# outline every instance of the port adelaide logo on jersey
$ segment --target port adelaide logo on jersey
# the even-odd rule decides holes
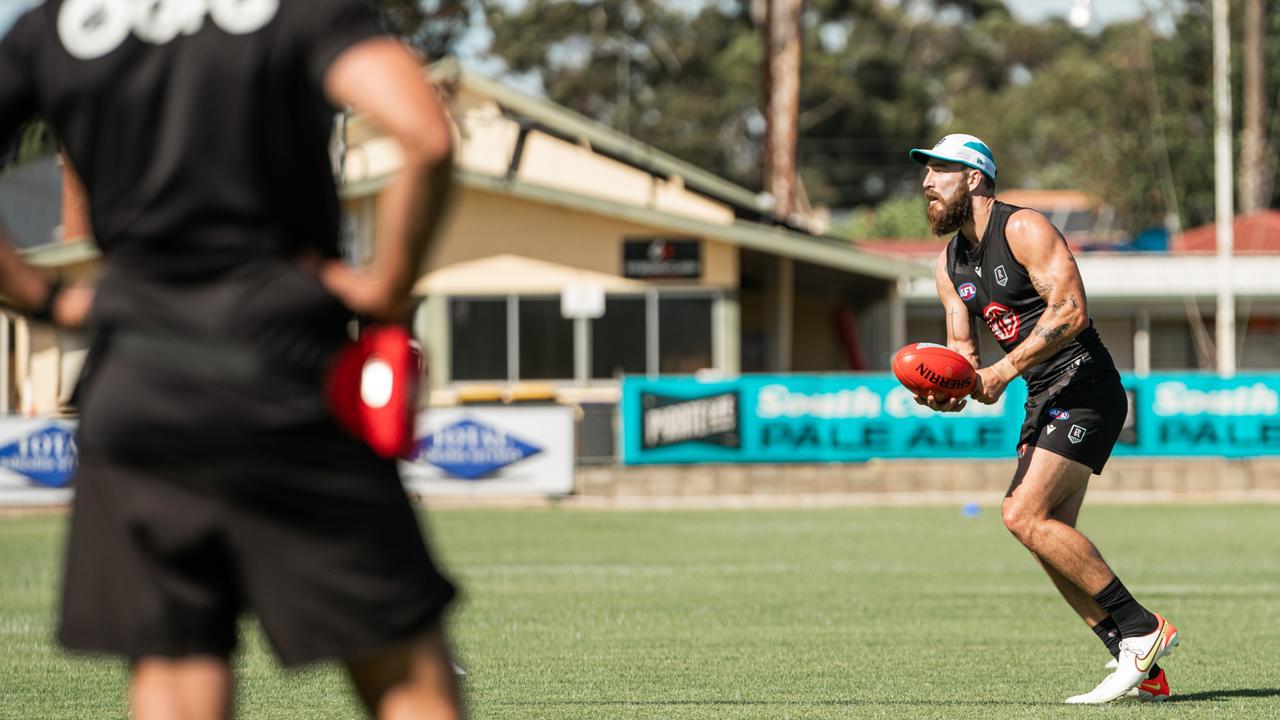
[[[962,300],[967,302],[975,297],[977,293],[977,289],[975,284],[971,282],[967,282],[960,285],[958,289],[959,296]]]
[[[994,277],[998,285],[1002,286],[1007,286],[1008,280],[1008,276],[1004,266],[999,264],[994,270]]]
[[[696,398],[680,398],[645,392],[641,396],[642,424],[643,431],[642,446],[647,450],[694,442],[735,449],[740,448],[740,405],[738,392],[734,391]]]
[[[997,302],[991,302],[984,308],[983,316],[995,338],[1002,342],[1011,342],[1017,338],[1020,330],[1020,316],[1005,305]]]

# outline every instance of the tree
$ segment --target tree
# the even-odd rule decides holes
[[[798,145],[799,172],[811,200],[837,207],[864,206],[918,193],[919,168],[905,156],[908,148],[932,144],[943,132],[968,131],[985,138],[997,152],[1001,185],[1086,190],[1116,208],[1120,221],[1135,230],[1169,221],[1183,228],[1212,219],[1212,110],[1210,0],[1180,0],[1172,34],[1159,34],[1143,21],[1109,26],[1099,33],[1083,34],[1059,19],[1029,26],[1014,19],[999,0],[807,0]],[[748,187],[760,189],[763,141],[761,32],[752,14],[752,0],[701,2],[692,10],[658,0],[529,0],[514,11],[499,3],[488,5],[486,17],[495,35],[492,51],[514,73],[536,75],[551,100]],[[1273,163],[1262,178],[1265,204],[1278,200]],[[1280,73],[1269,73],[1262,94],[1267,101],[1278,96]],[[1265,67],[1280,67],[1280,43],[1265,46]],[[1243,0],[1233,0],[1233,35],[1243,32]],[[1280,12],[1265,15],[1268,33],[1280,33]],[[1237,52],[1233,81],[1240,106],[1241,66]],[[1277,146],[1280,120],[1268,127],[1269,146]]]
[[[653,0],[531,0],[514,13],[492,5],[487,18],[495,34],[493,51],[515,73],[535,73],[551,99],[690,162],[752,188],[760,188],[764,121],[761,113],[762,39],[748,0],[703,3],[695,14]],[[799,128],[799,168],[811,200],[839,206],[878,201],[914,180],[918,169],[905,158],[906,148],[932,141],[935,126],[930,113],[945,87],[997,83],[1002,71],[987,47],[964,34],[981,19],[1008,16],[999,0],[940,0],[892,5],[876,0],[811,0],[806,13]],[[958,58],[980,58],[952,69],[953,79],[943,86],[930,80],[931,72]],[[945,11],[936,25],[910,9],[925,6]]]
[[[378,0],[390,28],[426,57],[434,59],[450,54],[467,28],[474,11],[478,10],[480,0]]]
[[[1052,48],[1037,61],[1025,62],[1025,81],[957,98],[951,129],[983,126],[1000,162],[1002,186],[1014,183],[1040,187],[1084,189],[1116,207],[1120,219],[1131,229],[1170,224],[1174,229],[1207,223],[1213,219],[1213,102],[1210,0],[1183,1],[1172,34],[1160,35],[1146,21],[1112,26],[1096,37],[1084,36],[1056,23],[1019,30],[1023,40],[1005,39],[1004,44]],[[1233,53],[1234,107],[1241,108],[1242,86],[1241,55],[1238,44]],[[1277,202],[1273,164],[1263,176],[1262,202],[1269,207]],[[1243,2],[1232,1],[1232,34],[1237,40],[1243,36]],[[1265,67],[1280,67],[1280,50],[1271,42],[1265,49]],[[1276,98],[1280,80],[1272,73],[1261,95]],[[1266,17],[1267,33],[1280,33],[1280,19],[1275,12]],[[1235,112],[1237,152],[1242,140],[1243,113]],[[1272,121],[1269,142],[1273,147],[1280,124]]]

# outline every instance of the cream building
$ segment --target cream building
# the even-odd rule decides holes
[[[733,184],[542,99],[525,95],[447,62],[429,70],[450,107],[456,142],[455,190],[451,209],[414,291],[421,299],[413,323],[430,356],[433,402],[451,402],[458,389],[479,383],[504,387],[535,381],[570,401],[614,402],[621,374],[695,373],[728,375],[752,371],[828,371],[887,368],[890,352],[905,341],[906,304],[898,289],[929,272],[913,262],[855,249],[848,243],[784,227],[769,217],[770,199]],[[84,339],[61,336],[13,317],[4,327],[12,361],[8,387],[0,390],[18,409],[50,414],[65,406],[83,355]],[[369,253],[374,235],[376,195],[399,167],[398,147],[361,116],[346,120],[341,160],[347,250],[358,261]],[[98,253],[84,237],[71,237],[27,251],[30,259],[70,278],[95,273]]]

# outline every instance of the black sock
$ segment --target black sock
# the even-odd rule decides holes
[[[1153,679],[1159,674],[1160,670],[1158,664],[1153,664],[1150,670],[1148,675],[1148,679]]]
[[[1117,658],[1119,654],[1119,645],[1122,638],[1114,619],[1109,616],[1098,624],[1092,627],[1093,632],[1100,638],[1112,656]]]
[[[1103,610],[1107,611],[1115,623],[1122,638],[1143,636],[1155,631],[1158,626],[1156,617],[1135,600],[1116,576],[1102,591],[1092,597]]]

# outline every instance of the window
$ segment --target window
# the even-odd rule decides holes
[[[506,381],[512,379],[569,380],[576,378],[575,321],[562,318],[560,297],[512,296],[494,298],[456,297],[449,300],[451,381]],[[591,359],[591,378],[612,379],[624,374],[664,373],[689,374],[714,367],[713,338],[715,328],[713,317],[714,292],[650,291],[645,295],[607,296],[604,317],[592,320],[587,352]]]
[[[1134,369],[1134,338],[1135,332],[1133,319],[1129,317],[1098,317],[1093,317],[1094,326],[1111,355],[1118,369],[1125,371],[1130,371]]]
[[[592,347],[592,377],[599,379],[613,378],[625,373],[642,374],[646,372],[646,301],[644,297],[615,297],[606,297],[604,317],[592,321],[591,343]]]
[[[1198,365],[1195,348],[1188,323],[1184,320],[1162,320],[1152,320],[1150,327],[1150,361],[1152,370],[1177,370],[1196,369]]]
[[[562,317],[559,297],[551,298],[521,298],[518,303],[519,335],[519,363],[518,374],[521,379],[570,379],[574,377],[574,345],[573,322]]]
[[[1254,315],[1238,321],[1237,334],[1237,341],[1243,345],[1238,364],[1241,369],[1274,370],[1280,362],[1280,316],[1272,315]]]
[[[705,297],[660,297],[658,302],[659,332],[659,372],[664,373],[690,374],[700,370],[713,367],[712,348],[712,299]]]
[[[451,341],[450,361],[452,380],[492,380],[508,378],[507,361],[507,310],[508,300],[504,298],[485,299],[467,298],[455,298],[450,301]]]

